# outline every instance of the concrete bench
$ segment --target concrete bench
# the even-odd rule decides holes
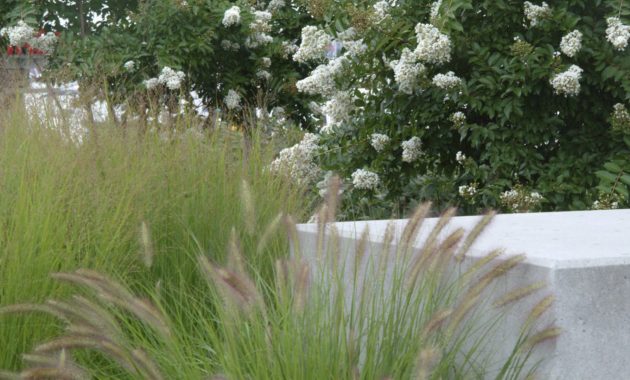
[[[630,210],[540,213],[497,215],[469,252],[468,260],[476,260],[496,248],[505,248],[509,254],[525,253],[528,257],[519,267],[500,280],[497,286],[502,290],[515,288],[543,280],[548,284],[546,291],[557,298],[544,317],[562,328],[561,336],[545,345],[537,357],[546,359],[537,373],[544,379],[619,379],[630,378]],[[344,254],[351,254],[364,229],[369,228],[370,244],[379,244],[388,225],[392,223],[398,234],[403,230],[406,220],[336,223],[344,249]],[[535,302],[521,302],[510,311],[505,321],[498,329],[497,349],[506,354],[510,346],[509,337],[516,338],[520,322]],[[314,254],[317,225],[301,224],[298,229],[302,253],[307,257]],[[462,227],[469,231],[481,217],[454,217],[446,232]],[[415,246],[419,246],[437,220],[433,218],[426,220]]]

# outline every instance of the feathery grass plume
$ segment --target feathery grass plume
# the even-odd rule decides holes
[[[267,247],[272,238],[277,231],[284,216],[283,213],[279,213],[267,226],[264,232],[261,236],[258,242],[256,250],[257,255],[261,255]]]
[[[494,302],[494,307],[502,307],[520,300],[546,287],[547,283],[543,281],[540,281],[524,287],[518,288],[507,293],[503,296]]]
[[[146,379],[159,380],[164,379],[157,365],[143,350],[139,349],[135,349],[131,353],[135,363],[136,363]]]
[[[484,267],[492,262],[505,253],[505,250],[501,248],[495,249],[490,252],[474,262],[474,264],[463,273],[459,282],[466,283],[477,273]]]
[[[0,371],[0,380],[23,380],[23,378],[20,374],[6,371]]]
[[[497,213],[494,211],[490,211],[483,216],[481,220],[477,223],[473,229],[468,235],[465,240],[457,254],[455,256],[458,261],[462,261],[472,245],[489,224]]]
[[[293,288],[293,311],[300,315],[304,312],[308,297],[310,286],[310,266],[303,262],[298,262],[296,261],[293,263],[298,264],[292,266],[293,277],[295,278]]]
[[[354,253],[355,256],[353,272],[354,270],[354,282],[356,283],[357,276],[360,269],[362,265],[364,256],[365,256],[369,239],[369,226],[366,225],[356,246]]]
[[[85,326],[93,331],[100,331],[111,338],[120,337],[121,333],[116,323],[111,317],[110,313],[104,309],[99,307],[95,309],[90,307],[86,307],[87,303],[80,303],[78,302],[68,303],[55,300],[48,300],[45,304],[60,314],[64,316],[64,320],[68,323],[70,327],[78,325]]]
[[[477,303],[484,290],[496,279],[503,276],[526,258],[524,255],[515,255],[499,263],[492,268],[485,274],[461,296],[459,305],[457,306],[449,323],[447,336],[452,336],[456,330],[460,325],[466,316]]]
[[[233,227],[230,234],[230,238],[228,244],[228,255],[227,268],[228,268],[240,274],[246,275],[247,271],[245,265],[246,265],[243,257],[239,239],[238,240],[236,229]]]
[[[291,250],[295,255],[300,255],[301,250],[300,249],[300,241],[298,236],[297,225],[295,219],[290,215],[285,215],[283,219],[287,231],[287,235],[289,242]]]
[[[431,255],[437,248],[439,243],[439,236],[455,214],[456,210],[453,208],[448,208],[438,220],[436,224],[427,237],[419,251],[413,258],[409,268],[408,276],[406,282],[408,287],[413,286],[415,283],[424,263],[427,259],[427,256]]]
[[[160,311],[147,301],[136,298],[122,285],[103,275],[93,271],[84,269],[80,269],[72,273],[55,273],[50,276],[56,279],[66,281],[90,288],[96,292],[97,296],[106,302],[110,302],[115,305],[133,314],[161,334],[163,338],[167,339],[171,337],[171,333],[168,327],[168,323],[165,317]]]
[[[252,316],[254,311],[264,311],[264,306],[263,299],[258,290],[254,282],[245,273],[239,273],[213,265],[206,256],[200,256],[199,259],[200,266],[209,283],[217,289],[225,304],[233,307],[242,312],[247,316]]]
[[[251,237],[256,231],[256,220],[255,203],[254,198],[249,185],[247,181],[243,179],[241,182],[241,195],[243,215],[243,219],[245,223],[246,230]]]
[[[330,223],[335,221],[339,205],[339,197],[341,186],[341,182],[340,178],[336,174],[329,179],[329,183],[326,196],[326,222]]]
[[[12,305],[0,307],[0,315],[5,314],[17,314],[33,312],[39,312],[48,314],[63,320],[67,319],[65,315],[60,313],[56,310],[48,306],[39,304],[15,304],[17,305]]]
[[[47,342],[41,344],[35,347],[34,352],[37,354],[55,352],[64,349],[68,350],[83,349],[98,351],[104,354],[116,362],[126,371],[130,373],[137,373],[136,365],[133,361],[129,359],[129,354],[126,349],[118,345],[102,335],[69,335],[53,339]]]
[[[524,326],[523,324],[523,329],[528,328],[538,321],[543,314],[552,306],[555,301],[555,297],[552,295],[548,295],[542,299],[534,305],[527,317]]]
[[[523,346],[524,350],[531,350],[536,346],[544,342],[555,339],[561,335],[562,329],[556,326],[551,326],[546,328],[539,332],[531,336]]]
[[[154,250],[149,229],[147,224],[144,220],[140,226],[140,239],[143,250],[142,251],[142,260],[145,266],[148,268],[152,267],[154,256]]]
[[[423,223],[431,209],[431,202],[426,202],[416,208],[412,216],[406,224],[400,239],[401,251],[406,252],[411,249],[414,243]]]
[[[420,351],[417,362],[417,366],[415,379],[420,380],[425,380],[429,378],[433,370],[433,368],[440,358],[440,351],[436,348],[427,348]]]
[[[68,357],[66,350],[62,349],[59,353],[52,353],[51,355],[33,354],[27,354],[23,355],[23,359],[28,366],[21,374],[22,378],[31,378],[36,379],[49,377],[41,377],[37,371],[43,369],[53,369],[60,370],[60,373],[56,376],[50,376],[56,378],[64,378],[81,380],[86,379],[90,379],[91,377],[87,371],[75,363],[72,359]]]
[[[420,335],[421,341],[428,339],[432,334],[439,330],[439,329],[448,318],[452,315],[453,311],[452,309],[443,309],[445,310],[438,311],[433,315],[425,325]]]
[[[414,284],[423,269],[431,272],[444,271],[459,243],[465,234],[463,228],[459,228],[452,233],[438,244],[437,242],[435,243],[430,251],[423,251],[412,263],[409,274],[409,285]]]

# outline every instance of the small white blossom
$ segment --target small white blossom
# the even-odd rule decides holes
[[[383,151],[390,142],[391,141],[390,137],[384,134],[375,133],[370,136],[370,143],[373,148],[379,153]]]
[[[412,51],[407,48],[404,48],[401,55],[401,58],[390,62],[390,66],[394,72],[394,78],[400,91],[406,94],[412,95],[417,86],[418,78],[425,70],[425,67],[420,63],[416,63],[416,57]]]
[[[420,138],[415,136],[408,140],[402,142],[402,146],[403,150],[402,157],[402,161],[410,163],[416,161],[420,157],[421,157],[423,153],[421,149],[422,147],[422,142]]]
[[[271,73],[265,70],[260,70],[256,72],[256,76],[260,79],[267,81],[271,78]]]
[[[434,25],[418,23],[415,28],[416,36],[418,44],[414,52],[418,60],[425,63],[440,64],[450,61],[451,42],[447,35],[440,32]]]
[[[237,51],[240,49],[240,45],[238,43],[229,41],[230,40],[222,40],[221,42],[221,46],[224,50],[233,51]]]
[[[335,79],[341,72],[347,59],[343,56],[332,60],[325,64],[319,66],[314,69],[308,77],[298,81],[296,84],[298,91],[311,95],[319,95],[330,96],[336,92],[336,86]]]
[[[435,86],[445,90],[450,90],[458,87],[462,84],[462,80],[458,77],[451,71],[450,71],[445,74],[437,74],[433,77],[432,82]]]
[[[282,57],[285,59],[295,54],[299,48],[296,44],[288,41],[283,41],[282,44]]]
[[[297,51],[293,57],[294,61],[302,63],[306,62],[310,60],[321,59],[325,57],[327,49],[332,42],[332,37],[322,30],[319,29],[315,26],[306,26],[301,30],[302,39],[301,44]]]
[[[272,0],[268,3],[267,7],[267,11],[271,12],[272,13],[277,11],[284,7],[286,5],[285,0]]]
[[[271,66],[272,62],[270,58],[268,57],[263,57],[261,60],[261,66],[265,68],[269,68]]]
[[[313,183],[321,174],[321,170],[317,165],[315,161],[318,146],[319,138],[316,134],[306,133],[301,142],[289,148],[284,149],[280,152],[278,157],[271,163],[270,168],[271,172],[278,174],[285,175],[292,179],[297,183],[301,185],[307,185]]]
[[[363,169],[358,169],[351,174],[353,186],[357,189],[372,190],[376,189],[380,182],[380,178],[376,173]]]
[[[539,23],[543,18],[548,17],[551,13],[551,9],[546,2],[542,2],[540,6],[534,4],[528,1],[524,1],[524,10],[525,16],[530,23],[530,26],[534,27],[539,24]]]
[[[459,164],[463,164],[467,158],[465,154],[460,151],[459,150],[456,154],[456,160]]]
[[[382,0],[377,2],[373,5],[373,6],[375,14],[376,22],[379,23],[386,19],[389,15],[390,5],[388,1]]]
[[[135,71],[136,67],[135,66],[135,62],[131,60],[126,62],[125,62],[123,66],[126,71],[131,72]]]
[[[630,36],[630,26],[624,25],[618,17],[608,17],[607,20],[607,24],[606,35],[607,39],[617,50],[622,51],[627,47]]]
[[[477,190],[475,184],[470,184],[472,185],[460,185],[458,189],[459,195],[465,198],[471,198],[476,194]]]
[[[53,51],[56,44],[58,40],[57,36],[51,32],[42,35],[38,37],[31,38],[30,44],[33,48],[38,49],[46,53],[50,53]]]
[[[16,26],[3,28],[0,32],[0,35],[6,36],[9,40],[9,45],[14,46],[21,47],[30,42],[33,37],[36,31],[22,20],[18,21]]]
[[[529,193],[519,185],[514,188],[504,192],[500,196],[501,202],[505,207],[514,212],[527,212],[539,206],[543,199],[542,195],[539,193],[534,191]]]
[[[430,18],[431,22],[436,22],[434,21],[438,18],[440,9],[442,4],[442,0],[436,0],[438,1],[434,1],[431,5],[430,12]]]
[[[463,126],[466,121],[466,117],[464,113],[460,111],[456,111],[458,112],[454,112],[450,117],[450,120],[453,122],[454,126],[459,128],[459,127]]]
[[[582,38],[582,34],[579,30],[575,30],[562,37],[560,45],[560,49],[566,56],[570,57],[574,57],[577,52],[581,49]]]
[[[354,109],[353,98],[350,92],[341,91],[336,93],[331,99],[326,102],[322,108],[322,112],[326,115],[329,124],[334,127],[346,121],[353,110]]]
[[[231,27],[231,26],[240,24],[241,20],[240,9],[238,6],[232,6],[232,7],[226,10],[223,17],[222,24],[226,27]]]
[[[229,110],[233,110],[240,109],[241,105],[241,98],[239,94],[235,91],[231,89],[228,92],[227,96],[224,98],[224,102],[226,106]]]
[[[157,78],[151,78],[147,80],[146,80],[143,82],[146,88],[149,90],[156,88],[159,84],[159,82]]]
[[[185,77],[184,72],[180,71],[176,71],[168,67],[164,67],[161,72],[158,78],[158,82],[165,85],[168,89],[172,90],[176,90],[180,89],[182,83]]]
[[[555,75],[550,81],[550,83],[554,89],[556,94],[563,94],[565,97],[578,95],[580,91],[580,84],[581,74],[583,71],[581,68],[575,65],[572,65],[564,72]]]

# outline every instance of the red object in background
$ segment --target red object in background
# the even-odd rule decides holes
[[[45,51],[31,47],[28,43],[20,48],[16,46],[7,46],[7,55],[11,56],[14,55],[20,55],[24,54],[29,55],[45,55]],[[43,29],[41,29],[37,32],[36,37],[40,37],[48,32]],[[55,36],[59,37],[61,33],[59,32],[54,32]],[[22,52],[25,48],[27,52]]]

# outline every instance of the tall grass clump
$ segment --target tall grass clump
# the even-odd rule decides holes
[[[282,212],[299,213],[303,208],[299,190],[280,179],[270,176],[265,169],[274,153],[254,136],[248,144],[248,155],[244,157],[241,134],[226,132],[185,132],[191,117],[175,120],[167,139],[163,133],[149,131],[142,133],[131,125],[124,129],[105,124],[94,125],[78,140],[68,128],[52,128],[46,121],[34,122],[21,111],[0,113],[0,300],[0,307],[22,302],[39,303],[52,298],[63,298],[70,289],[50,277],[50,272],[72,272],[80,268],[88,268],[128,283],[132,289],[154,289],[165,304],[186,306],[203,300],[206,295],[204,279],[197,270],[196,253],[201,251],[213,260],[222,263],[232,235],[239,240],[244,250],[253,254],[247,260],[270,277],[275,254],[286,251],[286,241],[276,234],[267,238],[267,249],[257,251],[258,238],[263,232],[258,226],[270,224]],[[14,371],[22,367],[22,354],[31,350],[35,343],[59,333],[60,324],[50,317],[38,315],[21,317],[0,315],[0,367]],[[197,321],[184,314],[173,316],[184,328],[197,329]],[[250,211],[252,203],[257,205],[255,214]],[[173,307],[170,312],[188,313]],[[241,202],[245,193],[247,202]]]
[[[196,250],[197,262],[193,269],[206,283],[188,295],[174,291],[181,285],[176,283],[138,288],[88,268],[54,273],[53,279],[77,288],[73,297],[37,303],[23,303],[0,308],[0,314],[35,312],[59,318],[65,328],[61,334],[39,344],[23,357],[27,367],[20,373],[7,372],[2,375],[7,378],[55,376],[60,378],[201,379],[508,379],[532,378],[537,365],[528,360],[538,344],[559,335],[558,327],[541,325],[540,318],[554,300],[546,296],[530,311],[510,353],[503,362],[488,364],[492,347],[485,344],[501,311],[482,307],[492,285],[521,263],[523,255],[501,258],[501,251],[494,251],[471,265],[461,265],[474,241],[493,216],[488,214],[468,235],[461,229],[447,232],[453,211],[447,211],[416,245],[431,205],[420,206],[400,234],[390,228],[379,242],[372,241],[367,230],[349,252],[333,222],[338,199],[331,195],[318,214],[318,233],[311,250],[300,250],[296,226],[288,214],[272,220],[260,234],[256,248],[238,238],[257,227],[239,224],[227,243],[227,259],[222,263],[203,250]],[[293,248],[291,256],[278,253],[271,276],[262,270],[255,256],[268,248],[266,236],[281,228],[286,230]],[[534,284],[499,297],[496,307],[508,307],[524,297],[533,297],[542,285]],[[259,214],[258,203],[253,202],[241,210],[245,216]],[[248,203],[254,188],[242,183],[243,204]],[[137,276],[153,270],[148,256],[144,256],[145,267],[139,266]],[[181,294],[179,302],[166,302],[166,294]],[[328,194],[338,194],[334,182]],[[156,255],[172,255],[166,250]],[[146,238],[145,250],[151,249]]]

